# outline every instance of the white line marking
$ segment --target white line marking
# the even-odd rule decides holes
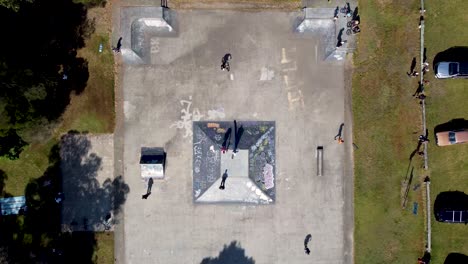
[[[282,58],[281,63],[284,64],[289,62],[289,60],[287,60],[286,55],[286,49],[284,48],[282,48]]]
[[[318,48],[316,44],[315,47],[315,61],[317,65],[318,59]]]

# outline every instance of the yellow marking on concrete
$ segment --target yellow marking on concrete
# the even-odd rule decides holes
[[[282,58],[281,63],[284,64],[289,63],[289,61],[286,56],[286,49],[284,48],[282,48]]]
[[[294,97],[293,96],[293,92],[288,92],[289,110],[293,109],[294,103],[299,102],[301,107],[304,108],[305,104],[304,105],[303,95],[300,89],[299,91],[298,89],[297,93],[298,95]]]
[[[296,71],[297,69],[297,65],[295,61],[293,62],[291,63],[293,63],[293,67],[287,68],[283,68],[282,71],[285,72]]]

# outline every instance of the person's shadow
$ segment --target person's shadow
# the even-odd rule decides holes
[[[231,140],[231,138],[232,128],[229,128],[226,133],[225,132],[224,139],[222,145],[223,150],[229,149],[230,144]]]
[[[116,47],[112,47],[112,50],[115,52],[120,52],[122,44],[122,37],[120,37],[117,43]]]
[[[307,234],[309,235],[306,235],[304,242],[304,247],[305,253],[309,255],[310,253],[310,249],[308,248],[308,244],[311,240],[312,237],[311,234]]]
[[[221,184],[219,188],[219,189],[224,190],[225,188],[225,182],[228,176],[227,171],[227,169],[226,169],[222,176],[222,179]]]
[[[410,155],[409,160],[411,161],[416,154],[420,152],[420,147],[421,149],[422,144],[419,140],[418,143],[418,144],[416,148]]]
[[[424,89],[423,85],[419,80],[418,82],[418,86],[415,92],[412,96],[416,96],[420,94],[421,93],[423,93]]]
[[[344,28],[341,28],[338,34],[337,39],[337,47],[341,46],[343,31],[344,33]]]
[[[352,15],[352,20],[356,20],[360,22],[359,10],[358,7],[355,7],[355,8]]]
[[[244,130],[243,125],[241,125],[238,130],[237,130],[235,134],[235,138],[234,151],[236,151],[236,153],[239,146],[240,140],[244,132]]]
[[[146,199],[150,196],[153,183],[153,178],[150,178],[148,182],[147,193],[143,195],[142,194],[142,199]]]
[[[416,57],[413,57],[411,64],[409,74],[410,72],[410,74],[414,72],[416,65]]]
[[[120,37],[117,43],[117,46],[116,46],[118,50],[120,50],[122,45],[122,37]]]

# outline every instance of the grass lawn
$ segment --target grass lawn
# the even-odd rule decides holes
[[[468,10],[468,2],[463,0],[442,1],[430,0],[425,2],[427,7],[426,24],[426,43],[428,60],[431,64],[436,54],[455,46],[467,46],[468,30],[465,26],[468,22],[468,18],[464,10]],[[468,145],[462,145],[443,147],[438,147],[431,142],[429,150],[429,164],[431,171],[431,194],[433,202],[440,192],[458,190],[468,194],[468,180],[466,176],[468,169]],[[463,118],[468,121],[467,103],[468,99],[468,80],[459,79],[455,80],[436,80],[431,73],[430,78],[431,83],[428,89],[428,127],[431,132],[436,125],[446,123],[455,118]],[[434,263],[443,263],[446,256],[450,253],[456,252],[468,255],[468,228],[462,224],[447,224],[436,222],[432,214],[432,237],[433,257]]]
[[[98,232],[100,233],[95,233],[96,241],[97,241],[96,250],[94,253],[94,259],[96,264],[103,264],[114,263],[114,234],[111,232]]]
[[[410,154],[416,148],[418,135],[421,134],[421,112],[418,102],[411,96],[417,88],[417,80],[406,76],[409,69],[412,58],[416,57],[419,65],[419,0],[403,1],[386,1],[362,0],[359,4],[362,23],[357,52],[354,59],[355,67],[353,82],[354,141],[359,147],[355,154],[355,263],[414,263],[423,253],[425,244],[424,217],[424,186],[416,190],[410,189],[407,209],[403,210],[401,206]],[[432,133],[435,126],[455,118],[468,118],[468,112],[464,104],[468,101],[468,94],[463,92],[468,85],[468,80],[435,80],[431,70],[427,78],[431,84],[427,87],[427,124],[430,132],[429,163],[431,181],[432,203],[439,192],[451,190],[459,190],[468,193],[468,182],[464,176],[468,168],[468,146],[436,147]],[[426,0],[426,42],[428,60],[431,64],[436,54],[453,46],[466,46],[466,30],[463,25],[468,21],[464,11],[468,6],[468,2],[460,0],[450,1]],[[443,224],[437,223],[431,213],[433,225],[432,255],[434,263],[443,263],[448,253],[455,252],[468,254],[468,244],[466,240],[468,231],[464,225]],[[416,155],[411,164],[415,169],[414,177],[411,187],[421,183],[426,172],[421,169],[422,159]],[[418,214],[413,216],[412,209],[414,201],[419,204]]]
[[[353,93],[354,141],[359,147],[355,152],[355,263],[413,263],[422,255],[424,247],[424,234],[423,187],[415,191],[410,190],[406,209],[402,209],[403,196],[410,155],[417,146],[418,136],[421,132],[421,114],[418,102],[412,95],[417,87],[417,80],[406,75],[413,57],[419,56],[419,33],[418,26],[420,0],[389,1],[361,0],[359,5],[362,27],[354,59]],[[411,164],[415,169],[412,185],[422,182],[423,173],[421,169],[422,159],[416,155]],[[417,214],[413,215],[413,205],[416,201],[420,205]]]

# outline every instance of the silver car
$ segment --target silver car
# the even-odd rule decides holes
[[[435,77],[440,79],[453,78],[468,78],[468,62],[440,62],[435,65]]]

